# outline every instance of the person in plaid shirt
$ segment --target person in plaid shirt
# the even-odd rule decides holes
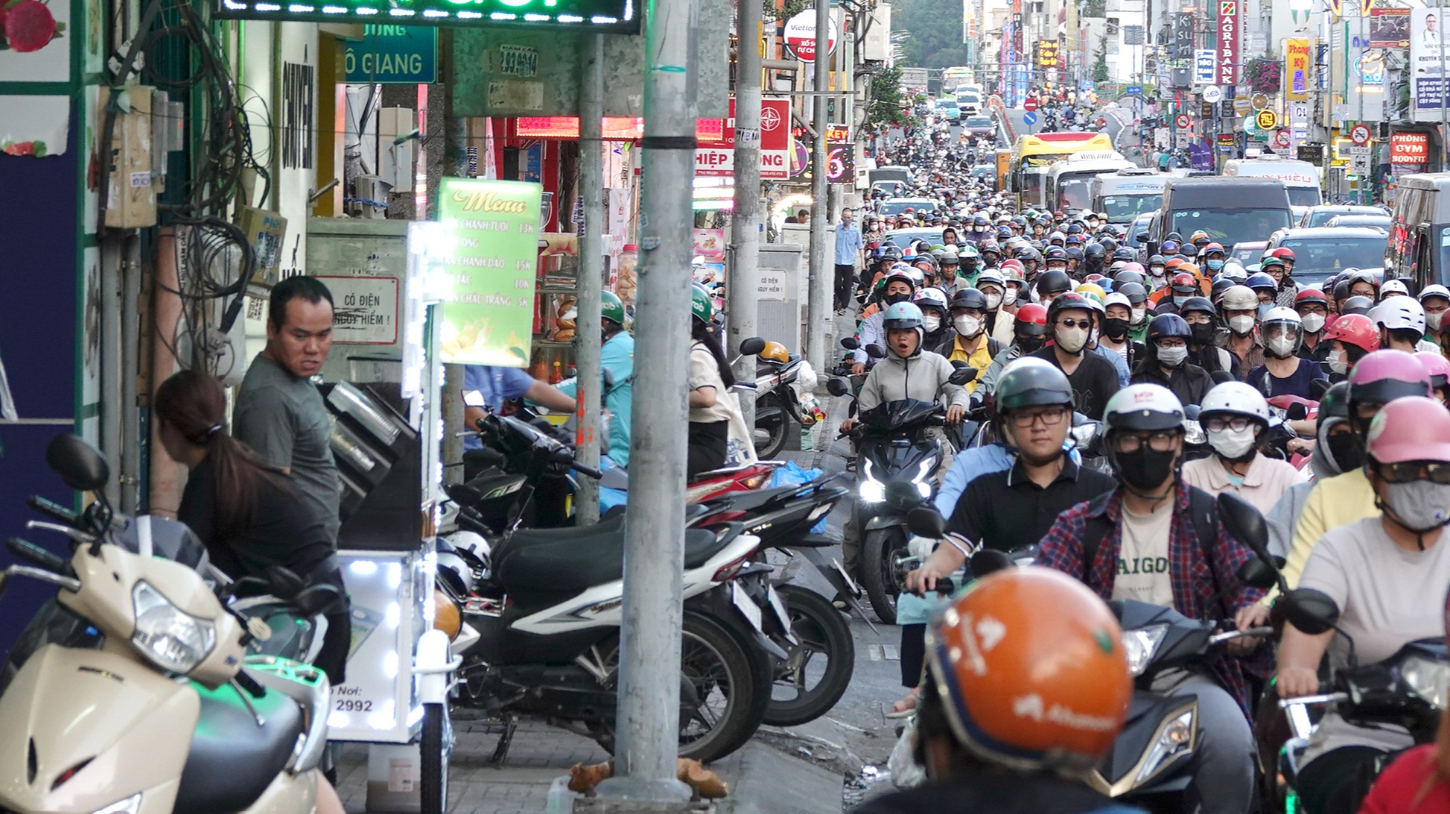
[[[1062,571],[1081,580],[1104,599],[1135,600],[1172,607],[1192,619],[1232,619],[1240,630],[1268,623],[1268,609],[1257,604],[1264,591],[1237,585],[1236,569],[1254,554],[1229,535],[1214,513],[1212,498],[1184,482],[1179,471],[1182,456],[1184,408],[1168,389],[1152,384],[1136,384],[1117,392],[1105,407],[1107,454],[1121,486],[1107,496],[1077,505],[1064,512],[1042,540],[1036,564]],[[1246,637],[1229,643],[1227,656],[1215,661],[1208,676],[1180,670],[1159,676],[1152,689],[1171,695],[1193,694],[1198,697],[1201,744],[1192,788],[1206,814],[1248,811],[1255,785],[1255,746],[1249,723],[1250,700],[1244,659],[1260,642]],[[1211,534],[1200,535],[1197,524],[1212,524]],[[1252,665],[1255,674],[1264,675],[1266,665]]]

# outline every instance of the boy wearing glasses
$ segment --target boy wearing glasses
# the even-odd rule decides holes
[[[1235,571],[1254,554],[1231,536],[1218,521],[1212,497],[1186,483],[1179,474],[1183,444],[1184,405],[1167,389],[1155,384],[1133,384],[1114,395],[1105,409],[1107,455],[1120,486],[1108,494],[1066,510],[1043,538],[1036,563],[1065,572],[1083,581],[1105,600],[1135,600],[1170,607],[1193,619],[1233,619],[1240,630],[1268,623],[1268,609],[1256,604],[1264,591],[1239,585]],[[1192,786],[1205,814],[1226,814],[1247,811],[1253,799],[1255,784],[1255,744],[1248,724],[1249,694],[1243,657],[1261,643],[1255,638],[1241,638],[1227,644],[1228,657],[1215,661],[1211,674],[1180,672],[1166,674],[1155,681],[1154,691],[1197,696],[1202,741]]]

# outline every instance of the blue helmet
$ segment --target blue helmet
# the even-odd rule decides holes
[[[889,306],[883,314],[882,326],[888,330],[902,330],[916,328],[922,328],[924,323],[923,314],[919,306],[910,302],[899,302]]]
[[[1242,284],[1251,289],[1266,289],[1277,291],[1279,287],[1272,277],[1266,273],[1260,272],[1250,275],[1247,280]]]

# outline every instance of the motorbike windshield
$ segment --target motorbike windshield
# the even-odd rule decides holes
[[[871,430],[883,432],[892,432],[923,423],[934,417],[938,409],[937,403],[911,399],[903,399],[886,402],[876,407],[861,413],[860,418],[863,426]]]

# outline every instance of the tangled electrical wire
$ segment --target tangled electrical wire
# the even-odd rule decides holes
[[[258,259],[247,235],[227,218],[234,201],[246,202],[248,172],[261,181],[264,202],[272,189],[270,174],[255,158],[249,125],[236,84],[208,23],[193,6],[183,0],[149,0],[137,31],[116,71],[109,77],[101,140],[101,179],[109,178],[113,156],[110,148],[122,90],[133,74],[173,98],[192,99],[202,117],[190,149],[192,166],[181,203],[158,205],[175,227],[177,288],[157,283],[182,300],[182,310],[168,347],[181,365],[225,376],[236,355],[225,337],[240,314]],[[184,54],[169,64],[186,64],[192,69],[180,78],[169,76],[162,68],[170,54]],[[108,183],[100,184],[100,209],[107,209]]]

